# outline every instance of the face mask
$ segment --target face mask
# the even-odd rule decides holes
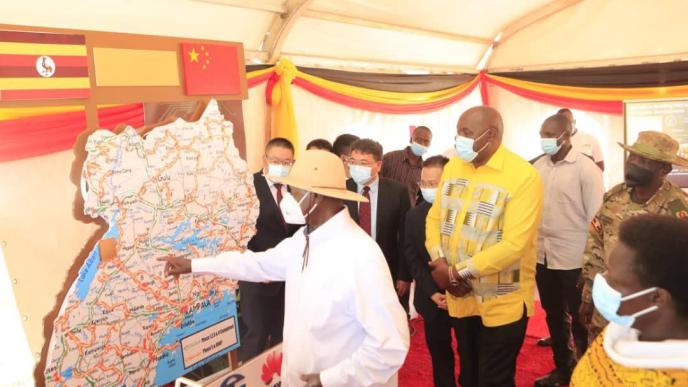
[[[476,151],[472,150],[476,141],[489,132],[487,131],[475,139],[473,139],[463,136],[457,135],[455,139],[455,148],[457,153],[461,159],[467,162],[471,162],[477,157],[480,152],[486,148],[489,143],[486,143],[480,150]]]
[[[434,202],[436,196],[437,188],[421,188],[421,194],[424,200],[427,202],[431,204]]]
[[[629,165],[625,174],[625,182],[627,186],[632,187],[643,186],[647,185],[652,182],[654,175],[652,171],[631,163]]]
[[[541,138],[541,146],[544,153],[548,155],[553,155],[557,153],[561,149],[562,145],[557,143],[563,137],[564,133],[562,133],[559,137],[555,138]]]
[[[350,165],[349,169],[351,177],[357,184],[362,185],[366,183],[371,180],[372,174],[372,169],[371,167],[356,165]]]
[[[291,167],[291,166],[284,165],[278,164],[269,164],[268,167],[268,174],[269,176],[278,177],[287,177],[289,174]]]
[[[300,205],[303,201],[310,193],[308,191],[298,203],[293,196],[288,192],[284,193],[282,201],[280,203],[280,209],[284,220],[287,224],[302,225],[306,223],[306,217],[312,213],[317,208],[317,203],[304,215]]]
[[[419,144],[412,142],[410,146],[411,148],[412,153],[417,156],[421,156],[427,152],[428,148]]]
[[[629,300],[654,292],[658,289],[654,287],[631,294],[624,297],[616,290],[610,286],[602,275],[598,273],[594,280],[592,294],[594,305],[603,317],[609,321],[627,327],[632,327],[637,317],[650,313],[659,309],[656,305],[646,308],[631,315],[617,315],[621,302]]]

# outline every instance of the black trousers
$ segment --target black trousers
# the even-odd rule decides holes
[[[522,319],[509,324],[497,327],[488,327],[483,325],[480,317],[451,318],[457,337],[460,368],[459,382],[462,387],[474,387],[493,386],[498,387],[515,386],[515,379],[516,361],[524,340],[528,320],[524,306]]]
[[[536,279],[538,290],[543,308],[546,313],[546,320],[552,342],[552,348],[555,366],[561,371],[570,372],[576,360],[575,354],[570,345],[572,334],[575,346],[581,355],[587,348],[587,331],[584,325],[580,322],[577,312],[581,302],[581,291],[576,287],[581,269],[565,270],[557,270],[549,269],[545,265],[537,264]]]
[[[248,284],[249,287],[240,282],[240,311],[243,322],[244,331],[240,333],[241,344],[239,350],[240,361],[247,361],[259,355],[268,349],[282,342],[283,338],[284,312],[285,295],[283,282],[280,290],[266,294],[260,288],[260,284]],[[275,283],[269,285],[274,287]]]
[[[433,372],[434,387],[456,387],[454,378],[455,364],[451,333],[452,327],[451,320],[447,311],[439,309],[433,313],[426,313],[418,312],[423,316],[424,322],[424,328],[426,343],[430,353],[431,357]]]

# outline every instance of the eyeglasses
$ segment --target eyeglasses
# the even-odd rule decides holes
[[[436,188],[439,186],[439,182],[433,182],[423,183],[422,181],[418,181],[417,184],[420,188]]]
[[[374,166],[376,162],[375,161],[371,162],[370,163],[365,161],[355,160],[350,157],[346,157],[344,160],[345,163],[349,165],[358,166],[370,167]]]
[[[274,158],[269,158],[265,157],[265,158],[269,164],[274,164],[286,166],[290,166],[293,165],[294,161],[292,160],[282,160]]]

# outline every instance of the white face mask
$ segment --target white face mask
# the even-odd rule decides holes
[[[269,176],[278,177],[287,177],[289,174],[291,167],[292,166],[277,164],[268,164],[268,174]]]
[[[371,180],[372,174],[372,168],[367,166],[355,165],[350,165],[349,169],[351,177],[357,184],[362,185],[366,184],[367,182]]]
[[[438,188],[436,187],[434,188],[421,188],[421,194],[424,200],[429,203],[431,204],[434,202]]]
[[[285,192],[280,203],[280,208],[284,221],[288,224],[301,225],[306,224],[306,217],[312,213],[317,208],[318,202],[304,215],[300,205],[311,192],[307,192],[298,203],[293,196],[289,192]]]
[[[602,275],[598,273],[594,279],[592,294],[593,302],[595,307],[605,319],[625,327],[632,327],[635,322],[636,318],[658,310],[658,306],[654,305],[637,312],[630,315],[619,315],[618,312],[622,302],[649,294],[657,290],[657,287],[652,287],[623,297],[620,292],[610,286]]]
[[[472,162],[478,155],[482,151],[488,146],[489,142],[484,145],[480,150],[476,151],[474,150],[474,146],[475,142],[482,138],[490,130],[487,130],[482,134],[475,139],[470,138],[459,135],[455,136],[455,149],[459,157],[463,160],[467,162]]]

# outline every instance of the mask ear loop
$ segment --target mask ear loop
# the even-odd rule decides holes
[[[490,143],[489,140],[480,150],[474,151],[477,153],[483,152],[484,148],[485,150]],[[474,141],[474,143],[488,133],[492,128],[490,128],[487,130],[477,138]]]
[[[657,287],[652,287],[641,291],[621,298],[621,302],[637,298],[657,291]],[[634,313],[629,316],[636,318],[653,312],[659,309],[658,305],[654,305]]]

